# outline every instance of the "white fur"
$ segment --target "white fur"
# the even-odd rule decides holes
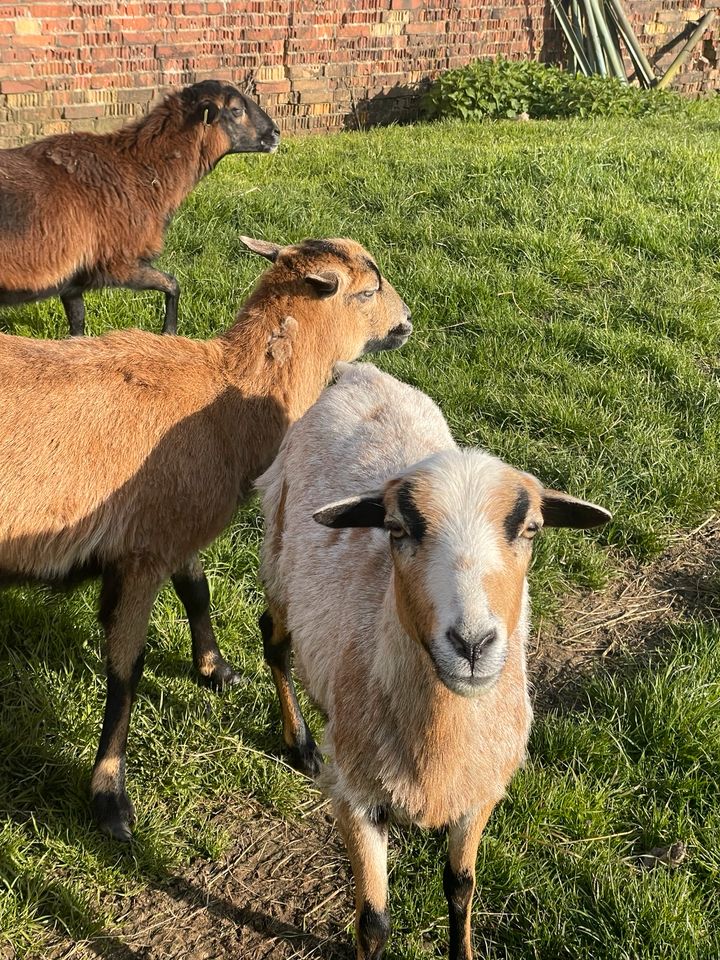
[[[382,802],[406,818],[425,823],[423,792],[406,757],[420,699],[424,715],[429,697],[447,704],[446,717],[465,753],[459,766],[456,752],[446,771],[448,798],[444,822],[453,822],[486,801],[495,802],[503,794],[507,779],[499,770],[519,764],[524,754],[531,713],[525,683],[524,642],[527,631],[527,589],[521,584],[523,610],[515,639],[519,688],[508,693],[499,682],[510,640],[491,608],[482,587],[482,575],[503,565],[497,531],[483,511],[483,500],[511,469],[486,453],[458,448],[438,407],[426,396],[366,363],[338,366],[337,381],[288,432],[275,462],[257,482],[267,520],[267,534],[262,550],[261,573],[271,608],[284,609],[295,652],[295,663],[310,694],[329,716],[325,747],[334,761],[326,778],[331,793],[361,810]],[[395,607],[393,566],[388,533],[380,529],[330,530],[313,521],[313,513],[330,503],[382,487],[391,477],[424,477],[432,489],[433,501],[448,520],[432,549],[423,590],[434,613],[434,631],[429,647],[432,657],[402,630]],[[337,696],[344,672],[358,664],[369,701],[381,699],[379,729],[369,732],[363,715],[356,718],[358,736],[369,739],[365,769],[347,768],[337,754],[334,734],[349,705]],[[453,650],[444,634],[457,621],[480,632],[495,626],[499,639],[481,663],[482,684],[470,683],[470,665]],[[521,718],[519,729],[495,738],[483,736],[506,711]],[[488,764],[497,774],[487,779]],[[442,684],[437,673],[447,672]]]

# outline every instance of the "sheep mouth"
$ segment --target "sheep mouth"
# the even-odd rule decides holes
[[[397,328],[389,333],[383,338],[374,338],[366,342],[365,346],[363,350],[363,354],[373,353],[397,349],[401,347],[407,342],[411,335],[412,331],[412,326],[408,324],[401,329]]]
[[[475,674],[462,676],[447,672],[436,666],[438,676],[445,687],[456,694],[467,697],[474,697],[488,691],[496,685],[502,671],[501,669],[493,673],[484,675]]]
[[[481,667],[471,671],[465,670],[457,658],[448,658],[441,655],[437,656],[432,650],[427,650],[439,680],[450,690],[459,695],[469,697],[479,696],[493,688],[499,679],[505,666],[507,655],[503,655],[493,663],[484,663],[485,670]]]
[[[259,141],[258,152],[273,153],[277,151],[280,143],[280,139],[279,135],[272,135],[272,139],[268,138],[264,138]]]

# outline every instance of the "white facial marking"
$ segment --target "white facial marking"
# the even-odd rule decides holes
[[[437,460],[427,471],[430,481],[426,490],[435,511],[442,519],[442,527],[427,544],[427,561],[424,572],[425,593],[433,609],[434,629],[428,647],[442,682],[456,693],[466,696],[476,696],[496,683],[507,656],[507,627],[492,606],[483,585],[486,574],[503,570],[502,539],[505,533],[490,518],[487,508],[495,490],[500,488],[506,467],[492,457],[474,451]]]

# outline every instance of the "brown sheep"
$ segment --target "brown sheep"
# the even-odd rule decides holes
[[[311,405],[331,377],[335,364],[370,351],[400,347],[412,332],[408,309],[363,248],[349,240],[306,241],[286,248],[243,238],[249,248],[273,261],[227,333],[207,341],[163,337],[139,330],[114,331],[100,337],[48,342],[0,334],[0,581],[34,580],[54,583],[101,575],[100,617],[107,639],[107,704],[91,785],[94,812],[103,828],[118,839],[130,839],[134,811],[125,791],[125,757],[132,702],[142,670],[148,618],[159,586],[170,576],[187,612],[192,634],[194,662],[202,676],[223,678],[228,668],[217,647],[210,622],[208,586],[195,555],[222,532],[260,474],[273,460],[287,427]]]
[[[162,291],[165,295],[164,333],[176,333],[179,290],[178,280],[150,265],[162,251],[165,230],[172,215],[198,182],[228,153],[275,151],[279,141],[279,129],[268,115],[233,86],[216,81],[204,81],[169,95],[142,120],[109,134],[76,133],[53,136],[19,148],[0,150],[0,306],[35,301],[59,295],[73,335],[84,334],[84,292],[109,286]]]

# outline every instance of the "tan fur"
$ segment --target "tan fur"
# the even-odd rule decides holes
[[[365,818],[356,814],[347,803],[337,802],[333,807],[339,829],[348,849],[355,886],[356,909],[359,914],[365,904],[370,904],[376,911],[383,911],[386,906],[388,889],[387,876],[387,827],[369,826]]]
[[[193,555],[223,531],[254,480],[272,462],[286,429],[315,400],[331,376],[336,361],[358,357],[368,340],[407,325],[407,308],[388,282],[369,305],[349,295],[375,281],[374,272],[357,264],[369,256],[357,243],[337,240],[345,258],[309,253],[303,245],[288,248],[261,280],[230,331],[208,342],[160,336],[136,330],[110,333],[99,338],[55,342],[0,335],[0,582],[20,578],[57,581],[87,569],[114,570],[124,587],[107,624],[109,667],[126,683],[143,649],[150,610],[158,585],[173,572],[195,570]],[[319,298],[303,279],[307,268],[330,267],[342,275],[344,294]],[[285,323],[292,316],[293,351],[281,365],[267,351],[268,337]],[[120,742],[125,742],[131,702],[118,718]]]
[[[528,616],[527,571],[531,554],[528,525],[541,522],[549,503],[539,482],[479,450],[458,448],[438,407],[424,395],[365,363],[340,370],[334,383],[288,433],[278,457],[258,483],[268,523],[260,568],[269,604],[285,606],[297,666],[309,693],[327,715],[324,749],[329,758],[320,782],[330,795],[350,856],[356,882],[357,960],[378,956],[388,932],[384,909],[386,856],[380,828],[389,816],[424,827],[449,829],[449,861],[443,881],[449,902],[452,957],[471,958],[470,915],[476,850],[484,825],[524,757],[531,719],[525,663]],[[553,522],[562,526],[601,523],[605,512],[569,498],[567,510],[551,504]],[[518,493],[527,492],[527,509],[519,513]],[[282,516],[282,535],[274,528]]]
[[[478,811],[451,825],[448,830],[448,863],[456,875],[470,876],[471,882],[468,907],[465,913],[462,935],[462,942],[466,957],[472,958],[471,902],[475,887],[475,866],[478,848],[482,833],[492,812],[494,805],[490,803],[480,807]]]
[[[520,489],[525,489],[529,497],[527,520],[542,524],[540,485],[535,479],[508,468],[504,487],[497,490],[487,508],[487,512],[493,524],[500,533],[497,540],[502,558],[502,566],[500,571],[487,574],[483,579],[483,586],[489,598],[491,610],[507,624],[508,635],[514,633],[520,620],[522,605],[522,588],[531,558],[531,540],[521,537],[517,542],[509,543],[503,534],[505,518],[512,512]]]
[[[478,701],[470,702],[446,689],[437,678],[428,658],[408,658],[403,662],[402,685],[388,694],[376,686],[367,686],[367,669],[361,657],[348,648],[336,673],[335,702],[344,706],[332,718],[333,757],[350,784],[366,782],[369,755],[376,758],[383,743],[393,746],[381,755],[385,782],[395,785],[389,799],[407,819],[425,828],[440,828],[459,819],[481,803],[493,805],[504,795],[509,778],[523,760],[531,716],[525,690],[525,675],[519,638],[511,644],[508,661],[495,688]],[[412,696],[400,696],[404,689]]]
[[[121,758],[122,754],[119,743],[111,744],[111,752],[98,763],[93,773],[93,789],[96,791],[112,791],[118,782],[122,772]]]
[[[422,583],[417,576],[405,576],[401,571],[396,569],[394,573],[395,599],[399,621],[408,635],[418,644],[425,645],[433,634],[435,623],[435,616],[432,606],[427,597]]]

